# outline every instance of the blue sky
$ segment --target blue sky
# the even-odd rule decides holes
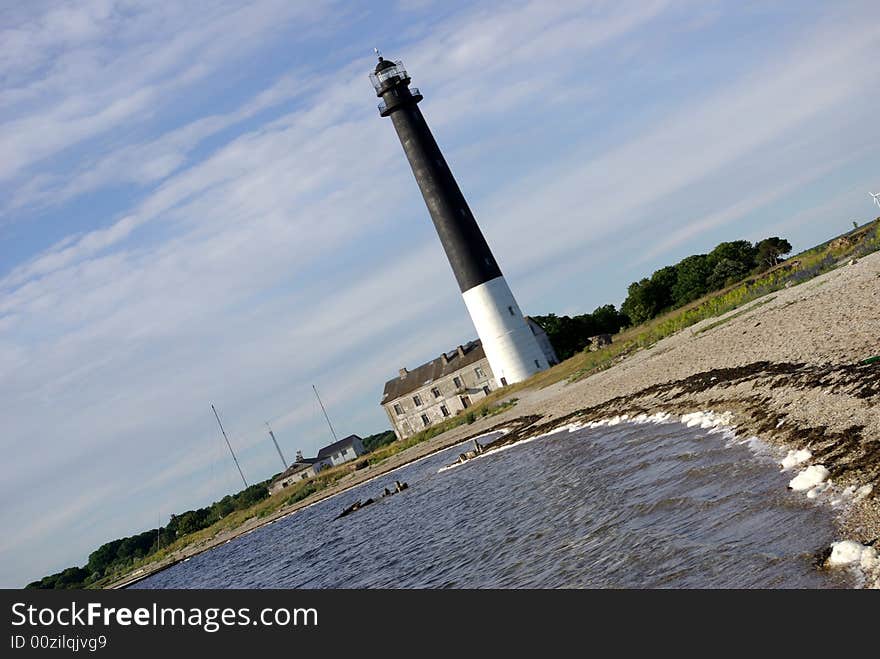
[[[476,335],[390,121],[379,118],[369,80],[374,46],[405,63],[425,98],[421,106],[525,313],[578,313],[623,300],[628,283],[689,254],[707,251],[722,240],[782,235],[800,250],[876,216],[866,191],[880,189],[880,22],[873,2],[430,2],[167,2],[84,0],[76,2],[8,2],[0,6],[0,406],[3,479],[0,483],[0,586],[15,586],[84,560],[102,542],[154,526],[172,513],[203,505],[241,486],[209,407],[216,404],[250,483],[281,470],[263,422],[270,421],[286,454],[312,454],[330,439],[310,387],[317,384],[338,432],[366,435],[389,426],[379,403],[384,380]]]

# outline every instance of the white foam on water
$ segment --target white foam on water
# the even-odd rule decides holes
[[[723,433],[729,446],[736,444],[745,445],[756,455],[773,455],[772,459],[780,465],[783,472],[805,463],[813,457],[808,449],[789,450],[785,456],[780,459],[781,452],[754,435],[740,440],[733,424],[733,412],[718,413],[709,410],[685,414],[678,418],[664,412],[648,415],[642,413],[636,416],[621,415],[584,423],[574,422],[554,429],[548,432],[497,448],[488,450],[472,459],[477,459],[565,431],[571,433],[582,429],[615,426],[625,422],[638,425],[649,423],[659,424],[679,421],[688,428],[698,427],[713,433]],[[873,490],[871,483],[860,487],[850,486],[842,490],[836,489],[829,477],[830,473],[823,464],[807,466],[789,481],[789,489],[805,492],[808,499],[817,499],[824,494],[831,496],[830,503],[833,507],[849,502],[856,502],[868,496]],[[848,540],[832,543],[828,566],[841,567],[854,570],[862,585],[880,589],[880,556],[875,548]],[[441,472],[463,465],[462,461],[440,468]]]
[[[812,490],[824,482],[829,477],[829,471],[821,464],[819,465],[812,465],[799,472],[789,483],[788,487],[795,491],[807,491]]]
[[[554,434],[568,430],[570,424],[539,435],[521,440],[496,448],[487,448],[484,452],[464,461],[459,461],[439,468],[437,473],[441,473],[490,455],[494,455],[505,451],[511,448],[522,445],[527,444]]]
[[[783,471],[786,471],[805,462],[811,458],[812,458],[812,453],[806,449],[800,449],[798,450],[790,450],[784,458],[780,462]]]
[[[719,432],[730,431],[735,427],[732,425],[733,415],[731,412],[724,412],[718,413],[710,410],[708,411],[701,411],[685,414],[680,417],[682,423],[688,427],[699,427],[703,429],[707,429],[711,432]]]
[[[728,440],[725,446],[730,447],[734,445],[739,445],[746,446],[754,456],[764,459],[775,460],[776,454],[776,449],[766,443],[757,436],[751,436],[740,440],[734,431],[728,429],[724,431],[724,435]]]
[[[831,489],[831,481],[827,481],[819,484],[814,487],[810,488],[807,492],[806,496],[810,499],[814,499],[825,492]]]
[[[437,473],[441,473],[481,458],[503,452],[517,446],[519,446],[563,432],[574,432],[590,425],[573,422],[553,429],[541,434],[495,448],[486,448],[484,452],[464,461],[460,461],[441,467]],[[503,435],[509,433],[510,429],[504,429]]]
[[[861,578],[862,584],[875,589],[880,588],[880,556],[874,547],[863,545],[853,540],[844,540],[831,544],[831,553],[827,561],[828,565],[832,567],[847,567],[857,572]]]
[[[642,425],[640,424],[652,423],[657,424],[670,422],[673,418],[671,414],[663,412],[659,412],[651,415],[647,415],[641,412],[638,416],[631,417],[627,414],[606,418],[584,423],[570,424],[570,432],[574,432],[583,428],[593,428],[619,425],[620,423],[627,422]]]

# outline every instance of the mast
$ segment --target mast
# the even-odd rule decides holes
[[[240,466],[235,455],[230,442],[220,421],[219,416],[213,404],[211,406],[221,430],[222,433],[237,468],[244,484],[245,488],[247,488],[248,484],[244,476]]]
[[[285,470],[289,467],[286,460],[275,437],[273,432],[268,422],[265,422],[270,436],[280,457]]]
[[[335,443],[337,440],[337,436],[333,428],[320,397],[314,384],[313,385],[313,389],[320,406],[330,429],[332,435]]]

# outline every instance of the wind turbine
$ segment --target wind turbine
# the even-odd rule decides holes
[[[874,202],[880,207],[880,193],[875,193],[869,192],[868,194],[872,197]]]

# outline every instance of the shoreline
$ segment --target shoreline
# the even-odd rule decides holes
[[[252,520],[201,545],[187,548],[171,558],[106,586],[120,589],[196,555],[363,483],[462,442],[503,427],[511,429],[495,446],[501,446],[575,422],[589,422],[612,416],[665,413],[678,415],[711,410],[733,413],[731,424],[738,435],[755,435],[768,444],[791,449],[807,449],[813,454],[808,464],[823,464],[836,486],[873,486],[872,493],[847,508],[838,523],[842,537],[880,546],[880,363],[859,363],[880,353],[880,253],[875,253],[793,287],[764,296],[739,309],[702,321],[633,354],[610,368],[574,382],[561,381],[542,389],[517,390],[518,405],[493,417],[453,429],[389,458],[387,463],[350,474],[322,492],[261,519]]]

